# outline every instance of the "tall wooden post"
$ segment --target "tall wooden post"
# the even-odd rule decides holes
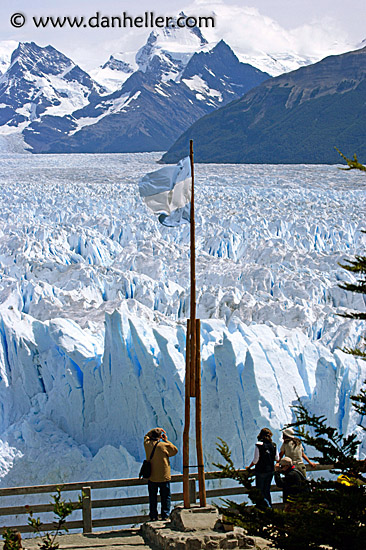
[[[191,397],[196,397],[196,385],[195,381],[196,377],[196,283],[195,260],[195,225],[194,196],[194,169],[193,146],[193,140],[190,140],[190,153],[191,175],[191,201],[190,224],[190,259],[191,269],[190,314],[190,357],[191,361],[190,378],[190,386],[191,388],[190,393]]]
[[[190,417],[190,375],[191,367],[190,354],[190,334],[191,330],[190,321],[188,318],[187,323],[186,352],[186,362],[185,385],[185,415],[183,437],[183,494],[184,508],[190,508],[189,479],[189,439]]]
[[[197,344],[196,367],[196,418],[195,416],[196,424],[196,443],[197,459],[198,471],[199,491],[200,507],[206,507],[206,492],[205,485],[204,462],[203,458],[202,435],[201,401],[201,368],[200,345],[200,320],[196,319],[196,340]]]
[[[185,398],[185,420],[183,436],[183,488],[184,508],[190,508],[189,487],[189,438],[190,416],[190,397],[196,397],[196,446],[199,482],[199,495],[201,508],[206,506],[206,497],[202,442],[201,399],[201,377],[200,354],[200,322],[196,318],[196,284],[195,261],[195,227],[194,204],[194,174],[193,141],[190,139],[191,187],[190,235],[191,233],[190,247],[191,286],[190,298],[190,318],[187,322],[186,361]]]

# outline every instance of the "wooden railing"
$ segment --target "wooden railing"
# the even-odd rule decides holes
[[[148,482],[135,478],[123,479],[97,481],[89,481],[48,485],[0,488],[0,497],[12,497],[24,494],[24,504],[17,506],[0,507],[0,516],[10,518],[6,521],[1,521],[0,530],[6,527],[13,527],[21,533],[30,533],[34,530],[27,524],[17,525],[13,522],[15,516],[24,515],[28,516],[30,510],[36,516],[41,513],[53,511],[53,504],[27,504],[26,496],[38,494],[48,494],[48,503],[51,495],[60,489],[64,499],[68,500],[67,493],[76,491],[80,493],[82,501],[82,520],[76,520],[70,519],[66,524],[68,529],[82,530],[84,534],[91,533],[94,528],[100,528],[135,524],[145,522],[149,517],[145,515],[126,516],[98,519],[92,519],[92,509],[106,509],[116,507],[127,507],[148,504],[149,500],[148,496],[142,496],[107,499],[92,499],[91,493],[99,489],[122,488],[142,486],[146,486]],[[206,491],[207,498],[222,497],[230,497],[247,494],[247,490],[239,484],[234,487],[221,487],[214,489],[210,489]],[[193,505],[196,501],[196,482],[198,478],[198,473],[192,473],[189,477],[190,501]],[[212,471],[205,474],[206,480],[228,479],[221,477],[220,472]],[[172,502],[183,501],[183,492],[176,493],[172,492]],[[322,471],[331,469],[331,466],[320,465],[313,468],[307,468],[311,471]],[[171,484],[182,483],[183,475],[172,475]],[[41,528],[45,531],[54,529],[54,523],[43,523]],[[280,491],[274,484],[270,491]]]

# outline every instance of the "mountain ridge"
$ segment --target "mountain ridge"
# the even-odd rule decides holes
[[[362,127],[362,114],[366,112],[364,98],[366,83],[366,46],[364,48],[336,56],[330,56],[314,64],[271,79],[250,90],[242,97],[199,120],[185,132],[162,158],[162,162],[175,162],[185,149],[190,138],[195,140],[195,158],[197,162],[270,163],[339,163],[339,156],[334,149],[335,145],[341,149],[355,147],[357,152],[366,146],[366,137]]]
[[[39,109],[32,118],[28,117],[22,132],[25,140],[33,153],[77,153],[161,151],[167,149],[189,125],[202,116],[235,98],[240,97],[249,89],[270,76],[240,61],[229,46],[222,41],[209,50],[186,56],[188,62],[183,61],[186,54],[180,52],[170,55],[167,50],[163,50],[163,56],[155,55],[155,37],[149,50],[152,56],[143,55],[140,63],[144,70],[138,70],[130,74],[121,87],[109,94],[102,88],[96,89],[97,84],[88,77],[90,92],[86,101],[63,116],[48,110],[47,97],[43,101],[43,110]],[[80,69],[69,60],[71,71],[80,76]],[[23,86],[22,74],[17,83],[20,90]],[[12,108],[15,112],[23,106],[17,104]],[[17,55],[21,57],[21,52],[18,48]],[[27,101],[31,94],[28,90]],[[47,53],[58,51],[51,49]]]

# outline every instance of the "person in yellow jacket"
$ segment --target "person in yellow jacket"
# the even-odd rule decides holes
[[[149,515],[151,520],[155,522],[158,518],[157,501],[158,490],[160,491],[161,503],[161,516],[162,520],[168,519],[170,512],[171,498],[170,485],[171,475],[169,457],[175,456],[178,451],[175,445],[168,441],[167,435],[164,429],[160,428],[154,428],[147,433],[144,437],[144,446],[147,460],[149,460],[154,449],[153,456],[151,460],[151,474],[148,480],[149,504]]]

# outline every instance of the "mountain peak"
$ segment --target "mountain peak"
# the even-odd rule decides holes
[[[118,59],[118,55],[114,55],[110,55],[109,59],[105,64],[101,66],[101,69],[105,69],[108,68],[114,71],[122,71],[122,72],[131,74],[134,70],[128,62],[123,60],[124,59]]]
[[[195,156],[197,162],[296,164],[338,163],[339,156],[334,149],[335,144],[341,151],[359,151],[363,148],[366,80],[366,48],[328,57],[314,64],[266,81],[251,90],[237,101],[232,102],[197,122],[185,132],[163,157],[163,162],[174,162],[181,157],[189,139],[194,139],[197,144]],[[215,136],[212,140],[206,136]]]
[[[222,39],[221,39],[211,51],[213,53],[217,54],[221,56],[225,55],[226,56],[228,55],[234,58],[238,61],[238,59],[236,55],[229,45]]]
[[[170,26],[158,31],[154,30],[150,34],[145,45],[136,53],[136,61],[141,71],[146,72],[151,62],[156,55],[163,60],[170,62],[176,62],[180,65],[180,69],[184,68],[193,54],[207,48],[208,42],[203,36],[200,30],[196,28],[182,27],[176,26],[173,21]]]
[[[33,42],[21,42],[11,55],[11,64],[0,79],[0,103],[2,107],[0,114],[0,125],[5,133],[10,133],[25,129],[28,125],[46,115],[63,117],[85,106],[93,95],[100,95],[106,91],[92,80],[88,74],[81,69],[70,59],[52,46],[41,47]]]
[[[24,70],[28,71],[33,75],[42,73],[46,73],[56,75],[63,73],[75,66],[75,63],[70,59],[50,45],[42,47],[33,42],[20,42],[18,46],[13,52],[11,59],[11,68],[16,64]]]

